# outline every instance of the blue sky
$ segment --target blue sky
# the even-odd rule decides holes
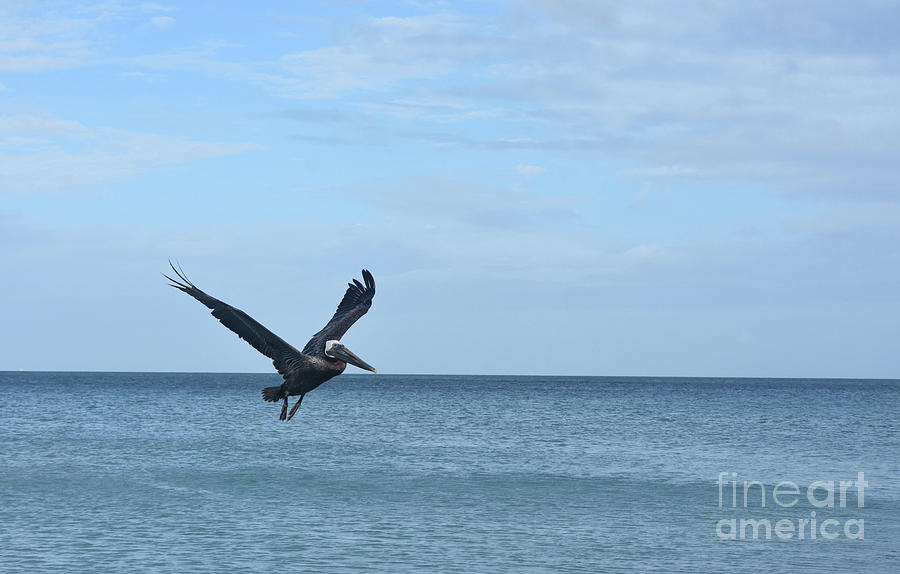
[[[299,347],[331,316],[347,280],[369,267],[379,287],[374,307],[343,340],[383,373],[900,377],[900,65],[900,2],[612,2],[577,0],[506,2],[344,2],[3,2],[0,11],[0,295],[5,327],[0,335],[0,369],[71,370],[269,371],[269,362],[211,318],[201,305],[165,286],[159,273],[175,258],[202,289],[244,310]]]

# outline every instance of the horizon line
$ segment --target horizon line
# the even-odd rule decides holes
[[[847,381],[893,381],[900,382],[900,378],[886,377],[811,376],[765,376],[743,375],[622,375],[617,374],[607,375],[557,374],[501,374],[479,373],[472,374],[446,373],[378,373],[354,372],[341,375],[353,375],[370,377],[385,376],[421,376],[432,377],[436,376],[455,377],[500,377],[559,378],[597,378],[646,379],[650,378],[671,379],[742,379],[751,380],[758,379],[781,380],[824,380]],[[104,370],[36,370],[20,369],[14,370],[0,369],[0,374],[15,373],[70,373],[87,374],[91,373],[102,374],[197,374],[220,375],[263,375],[280,376],[276,372],[205,371],[164,371]]]

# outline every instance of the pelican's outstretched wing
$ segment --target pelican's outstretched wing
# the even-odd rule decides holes
[[[313,356],[324,356],[324,348],[327,340],[339,340],[353,324],[370,309],[375,292],[375,285],[373,275],[367,270],[363,268],[362,273],[364,284],[355,279],[350,284],[334,315],[324,328],[314,335],[304,348],[302,353]]]
[[[236,308],[205,293],[188,280],[180,266],[177,270],[170,260],[170,265],[180,281],[163,274],[171,282],[171,286],[176,288],[188,294],[212,310],[211,314],[217,318],[220,322],[247,342],[262,354],[272,359],[274,365],[280,374],[286,376],[295,369],[309,363],[310,359],[241,310]]]

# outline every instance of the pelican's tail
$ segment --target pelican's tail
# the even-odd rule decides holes
[[[285,398],[284,389],[284,385],[269,387],[262,389],[262,395],[263,399],[268,402],[276,402]]]

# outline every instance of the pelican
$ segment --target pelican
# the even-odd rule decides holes
[[[283,376],[284,382],[280,385],[262,389],[262,396],[265,401],[276,402],[283,400],[280,420],[290,420],[298,410],[305,394],[344,371],[348,363],[375,373],[375,369],[352,352],[339,341],[349,328],[369,310],[375,293],[375,284],[372,274],[366,269],[361,270],[364,284],[355,279],[350,283],[335,313],[327,325],[312,337],[301,352],[289,344],[242,311],[209,295],[195,286],[186,276],[181,267],[176,268],[169,260],[170,267],[179,279],[174,279],[163,273],[164,277],[170,281],[170,285],[188,294],[210,309],[214,317],[261,353],[271,359],[278,373]],[[297,395],[299,399],[288,414],[288,397]]]

